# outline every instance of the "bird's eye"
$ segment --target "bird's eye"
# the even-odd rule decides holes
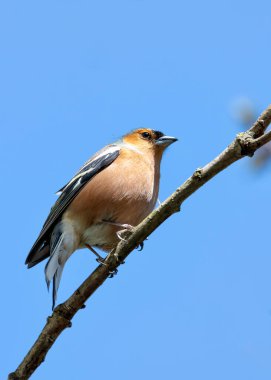
[[[146,132],[144,132],[140,135],[145,139],[151,139],[151,137],[150,133]]]

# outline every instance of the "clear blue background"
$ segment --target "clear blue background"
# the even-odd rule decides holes
[[[36,338],[50,313],[51,297],[47,292],[44,279],[43,264],[28,271],[24,265],[25,258],[56,198],[54,192],[65,183],[91,154],[128,131],[141,126],[157,129],[181,139],[168,150],[163,160],[160,199],[164,199],[196,169],[215,157],[234,137],[240,127],[233,121],[229,109],[234,98],[245,95],[253,100],[259,113],[270,101],[270,16],[271,8],[270,1],[156,1],[152,0],[95,1],[2,1],[0,7],[0,72],[1,260],[1,352],[0,373],[2,378],[15,369]],[[73,327],[62,334],[32,379],[144,379],[269,380],[271,376],[271,277],[270,226],[270,167],[258,172],[251,170],[249,159],[244,159],[218,176],[189,199],[182,207],[182,212],[172,217],[151,236],[142,253],[133,252],[115,278],[106,282],[87,303],[87,307],[74,318]],[[59,294],[59,302],[64,301],[95,267],[94,257],[84,250],[76,253],[66,266]]]

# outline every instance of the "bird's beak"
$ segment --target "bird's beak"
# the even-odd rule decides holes
[[[162,146],[166,147],[175,142],[178,140],[177,138],[169,136],[164,136],[160,137],[156,142],[156,145]]]

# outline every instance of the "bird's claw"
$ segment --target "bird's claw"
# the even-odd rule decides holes
[[[126,263],[125,262],[124,260],[120,260],[119,255],[115,253],[114,256],[116,260],[118,263],[119,264],[121,265]]]
[[[108,267],[108,264],[107,259],[109,255],[105,258],[100,257],[96,258],[96,260],[97,262],[102,265]],[[118,269],[116,268],[113,270],[109,270],[109,274],[108,276],[109,278],[113,278],[118,272]],[[122,264],[126,263],[124,261],[120,261],[118,255],[115,255],[116,259],[118,262],[118,264]]]
[[[144,242],[142,242],[135,248],[139,250],[137,251],[142,251],[144,247]]]
[[[136,247],[138,250],[138,251],[142,251],[144,247],[144,241],[142,242]],[[144,240],[148,240],[148,236],[147,238]]]
[[[116,233],[118,238],[123,241],[127,241],[126,240],[130,235],[132,232],[133,227],[129,226],[132,228],[125,228],[121,230]]]
[[[109,275],[108,278],[112,278],[118,273],[118,269],[117,268],[111,271],[109,271]]]
[[[97,257],[99,258],[96,258],[96,261],[100,264],[104,266],[108,266],[107,265],[105,261],[107,260],[101,257]]]

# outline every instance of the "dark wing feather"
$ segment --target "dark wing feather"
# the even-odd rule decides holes
[[[97,174],[108,166],[118,157],[120,150],[118,146],[114,145],[110,145],[100,151],[86,162],[76,175],[71,180],[71,181],[60,190],[61,194],[51,210],[36,241],[33,246],[28,255],[25,263],[30,267],[35,265],[50,255],[49,251],[50,235],[55,225],[59,220],[63,213],[71,202],[87,183]]]

